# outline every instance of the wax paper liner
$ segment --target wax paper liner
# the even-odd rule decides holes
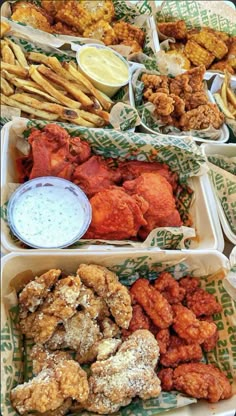
[[[157,118],[154,114],[155,109],[155,105],[149,102],[144,102],[143,97],[144,83],[140,80],[143,73],[159,75],[164,71],[158,71],[158,64],[155,70],[146,69],[140,68],[135,71],[132,78],[132,84],[134,92],[135,106],[144,125],[149,128],[160,134],[167,134],[182,136],[188,136],[188,135],[196,137],[214,140],[218,140],[221,136],[221,130],[210,127],[206,129],[200,130],[182,131],[175,127],[170,125],[168,126],[162,123]],[[175,75],[178,73],[182,73],[182,71],[176,72],[175,70]],[[167,75],[171,76],[169,73]]]
[[[236,301],[236,246],[235,246],[230,255],[230,259],[229,257],[230,263],[230,270],[223,282],[224,287],[234,301]]]
[[[210,169],[209,174],[213,185],[214,191],[216,196],[220,202],[224,212],[227,221],[232,232],[236,235],[236,158],[228,158],[224,156],[215,154],[217,155],[212,156],[208,156],[208,165]]]
[[[12,21],[10,22],[12,29],[7,37],[9,38],[17,44],[21,46],[25,53],[33,51],[56,57],[60,62],[68,62],[72,60],[76,61],[75,56],[75,52],[73,49],[73,44],[70,44],[71,50],[67,49],[66,51],[60,50],[53,41],[54,36],[51,36],[52,42],[47,41],[47,35],[43,31],[41,36],[38,41],[35,36],[30,37],[33,29],[22,26]],[[111,116],[109,120],[110,124],[107,128],[114,128],[118,130],[129,130],[135,128],[135,126],[140,124],[138,113],[134,108],[130,106],[128,94],[128,85],[120,89],[112,99],[115,104],[112,108],[111,112]],[[1,108],[1,115],[0,122],[2,125],[19,115],[19,109],[13,109],[10,107],[6,106],[10,111],[8,112],[3,108]]]
[[[148,18],[152,13],[152,9],[149,1],[145,0],[135,3],[130,1],[118,0],[113,0],[114,7],[115,11],[115,20],[124,20],[129,23],[137,26],[141,28],[145,33],[145,41],[143,46],[143,50],[145,54],[149,55],[153,55],[155,51],[155,46],[153,40],[153,29],[149,22]],[[96,39],[79,37],[78,36],[56,35],[52,35],[37,29],[33,29],[32,27],[26,26],[26,30],[36,39],[42,36],[42,37],[46,36],[45,41],[47,38],[49,42],[53,42],[60,47],[64,43],[70,43],[72,42],[81,45],[89,43],[99,43],[103,44],[103,42]],[[10,18],[11,14],[11,9],[9,5],[11,3],[16,3],[13,1],[7,3],[3,8],[2,13],[6,18]],[[31,2],[36,4],[40,6],[42,1],[38,0],[32,0]],[[129,52],[130,48],[125,48],[124,50]]]
[[[177,206],[183,220],[186,224],[190,214],[194,224],[198,223],[198,219],[199,213],[197,209],[193,193],[189,193],[189,187],[192,188],[191,177],[203,175],[208,169],[203,155],[198,147],[191,138],[182,139],[177,137],[157,136],[127,132],[120,132],[112,130],[96,129],[91,129],[60,123],[55,123],[62,126],[73,136],[79,136],[90,144],[93,152],[108,158],[119,158],[123,160],[155,161],[167,163],[171,170],[178,173],[181,186],[180,192],[178,196]],[[124,245],[128,244],[137,248],[150,247],[157,246],[163,248],[182,248],[191,246],[191,238],[195,236],[196,230],[187,227],[162,228],[154,230],[144,242],[124,241],[109,241],[109,244],[116,245]],[[29,128],[34,127],[41,128],[47,124],[45,121],[19,119],[14,129],[19,137],[18,141],[20,146],[27,144],[26,140],[30,132]],[[9,196],[14,189],[7,184],[2,193],[2,198],[1,217],[3,221],[3,229],[5,233],[9,234],[9,229],[7,223],[7,203]],[[81,239],[78,244],[71,246],[74,248],[93,242],[93,240],[85,240]],[[19,246],[22,244],[13,237],[13,241]],[[26,139],[21,139],[23,134]]]
[[[116,254],[112,258],[104,257],[101,263],[117,273],[121,282],[126,285],[131,285],[138,277],[144,277],[152,280],[156,278],[156,272],[166,270],[174,274],[175,278],[178,279],[188,274],[201,277],[201,286],[209,292],[213,294],[222,305],[223,311],[213,316],[219,332],[219,339],[217,345],[213,351],[205,355],[205,361],[216,365],[226,374],[233,386],[234,394],[236,390],[235,382],[236,378],[234,363],[236,313],[236,305],[224,288],[223,283],[229,264],[216,257],[214,265],[209,265],[207,259],[201,260],[194,256],[186,261],[184,253],[182,257],[178,256],[170,261],[163,261],[163,251],[158,259],[148,252],[144,255],[122,258],[122,255]],[[2,281],[2,316],[1,335],[2,369],[1,407],[3,416],[18,416],[12,407],[9,396],[11,389],[17,384],[31,377],[32,371],[32,365],[29,355],[32,344],[29,340],[22,340],[17,326],[18,322],[18,311],[16,290],[22,289],[23,285],[34,278],[32,272],[28,270],[15,275],[16,270],[12,269],[12,275]],[[137,399],[133,400],[131,404],[117,412],[116,416],[153,416],[165,410],[169,410],[195,403],[197,400],[173,391],[174,392],[163,392],[159,397],[144,401]],[[39,265],[38,275],[48,269],[45,262],[43,271]],[[83,411],[72,415],[91,415],[91,413]],[[93,263],[99,263],[95,255]]]

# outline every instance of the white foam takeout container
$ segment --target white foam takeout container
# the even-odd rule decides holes
[[[193,225],[196,230],[196,236],[191,244],[191,249],[215,249],[222,252],[224,248],[224,241],[217,212],[215,200],[212,192],[207,174],[191,178],[191,187],[195,193],[195,201],[190,212],[194,219],[194,223]],[[1,183],[2,189],[13,183],[13,184],[17,183],[17,177],[12,149],[14,149],[17,141],[17,135],[15,129],[17,125],[19,129],[19,119],[6,123],[2,130],[2,155],[1,178]],[[25,251],[25,249],[18,247],[9,233],[2,230],[2,246],[3,252],[20,251]],[[99,251],[103,250],[122,251],[132,250],[131,246],[125,246],[103,245],[92,245],[78,250],[94,250]],[[26,126],[27,119],[21,119],[22,127]],[[134,246],[133,250],[138,250]],[[33,249],[26,249],[28,251]],[[73,249],[77,251],[78,249]]]
[[[201,145],[203,152],[204,153],[206,157],[216,155],[216,154],[228,157],[236,157],[236,144],[226,144],[228,145],[220,144],[211,144],[213,145],[208,144],[205,144]],[[210,180],[212,191],[216,201],[218,213],[222,227],[226,236],[232,243],[236,245],[236,236],[231,229],[221,204],[217,196],[214,191],[214,187]]]
[[[220,135],[219,139],[215,140],[202,138],[196,136],[192,136],[193,140],[197,142],[198,143],[224,143],[228,141],[229,139],[229,132],[228,128],[225,123],[224,123],[220,129]],[[141,121],[139,126],[138,126],[140,131],[143,132],[151,134],[160,135],[158,132],[150,128],[145,124]],[[129,94],[131,106],[135,107],[135,96],[133,86],[131,85],[132,81],[131,81],[129,90]],[[208,89],[208,94],[209,100],[211,103],[216,104],[216,103],[212,94]],[[186,135],[177,136],[175,137],[179,137],[183,138],[189,136],[189,135],[186,131]],[[175,136],[174,133],[170,135]]]
[[[207,274],[212,274],[216,272],[220,269],[229,269],[229,260],[222,254],[213,250],[199,250],[198,252],[189,250],[179,251],[165,251],[161,250],[141,251],[119,254],[99,252],[95,253],[85,253],[66,250],[62,252],[60,251],[55,252],[53,256],[49,253],[45,253],[38,251],[23,253],[12,253],[3,257],[1,270],[2,294],[3,297],[7,296],[10,290],[8,283],[15,275],[26,271],[35,275],[52,268],[59,268],[68,273],[74,273],[80,263],[93,263],[107,267],[111,267],[116,266],[125,262],[132,267],[133,263],[132,260],[143,258],[150,259],[152,263],[158,264],[162,262],[175,264],[180,262],[186,265],[186,272],[192,272],[194,276],[199,276],[204,263]],[[197,416],[201,415],[208,416],[233,416],[235,409],[235,395],[230,399],[221,401],[217,403],[209,403],[203,400],[199,400],[196,404],[193,404],[176,409],[171,409],[169,414],[165,412],[157,414],[162,416],[170,414],[173,416]],[[2,322],[4,322],[6,316],[6,312],[1,301],[2,313]]]

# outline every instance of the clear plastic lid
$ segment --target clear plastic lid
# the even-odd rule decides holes
[[[56,177],[49,176],[47,177],[40,177],[29,181],[20,186],[11,196],[8,205],[8,218],[9,226],[16,237],[30,247],[43,249],[62,248],[70,245],[77,241],[84,235],[90,224],[92,215],[91,206],[87,197],[83,191],[76,185],[67,180]]]

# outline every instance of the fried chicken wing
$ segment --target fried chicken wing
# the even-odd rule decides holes
[[[143,214],[147,211],[148,204],[141,196],[130,196],[120,187],[114,187],[107,189],[105,189],[97,193],[89,200],[92,208],[92,220],[89,228],[83,238],[118,240],[136,237],[140,227],[147,224]]]
[[[160,352],[161,355],[166,353],[169,346],[170,340],[170,332],[168,328],[164,329],[160,329],[157,333],[156,335],[156,339],[157,341],[159,346]]]
[[[157,327],[162,329],[167,328],[172,324],[173,320],[173,316],[171,307],[167,300],[163,297],[161,293],[154,288],[146,279],[140,278],[130,287],[130,292],[134,298],[142,307]]]
[[[182,278],[178,281],[180,286],[184,288],[186,292],[186,294],[191,293],[193,293],[198,287],[199,289],[200,284],[200,280],[197,278],[192,277],[188,276]]]
[[[136,304],[132,306],[132,317],[129,326],[127,330],[123,330],[122,333],[123,337],[126,337],[130,335],[134,332],[139,329],[145,329],[150,330],[150,319],[145,313],[141,306],[138,304]]]
[[[170,368],[163,368],[158,372],[158,376],[161,382],[161,387],[163,391],[171,391],[173,388],[173,377],[174,369]]]
[[[119,21],[114,24],[113,27],[115,34],[119,42],[127,41],[131,41],[135,40],[142,48],[145,38],[145,34],[143,30],[136,26],[123,21]]]
[[[165,353],[161,355],[161,359],[160,362],[163,366],[168,367],[176,367],[180,364],[178,363],[193,361],[199,361],[203,358],[202,350],[199,344],[195,344],[181,345],[174,348],[169,348]]]
[[[170,87],[170,93],[180,97],[180,98],[184,97],[186,93],[192,93],[192,88],[189,83],[189,77],[186,72],[185,74],[177,75],[175,78],[171,79],[170,80],[170,84],[169,89]]]
[[[203,90],[203,82],[205,71],[206,69],[204,65],[200,65],[195,68],[193,68],[185,72],[187,73],[185,73],[189,78],[189,84],[192,89],[192,92],[195,93]]]
[[[168,22],[158,23],[157,26],[160,32],[164,35],[168,37],[172,37],[176,39],[183,39],[187,37],[187,29],[186,24],[184,20],[177,20],[179,21],[172,22]]]
[[[30,381],[16,387],[11,392],[11,399],[13,407],[21,414],[25,414],[29,411],[34,411],[42,413],[47,411],[54,410],[61,406],[66,398],[71,398],[77,400],[80,402],[86,400],[89,392],[87,376],[85,371],[81,369],[79,364],[72,360],[62,360],[58,364],[52,368],[47,368],[43,370],[35,377]]]
[[[183,113],[184,115],[185,109],[185,101],[181,98],[174,94],[170,94],[169,97],[172,98],[174,107],[172,114],[173,117],[180,117]]]
[[[87,401],[83,403],[84,409],[101,414],[109,414],[119,410],[120,406],[125,406],[131,402],[132,398],[138,396],[144,400],[153,397],[157,397],[160,393],[160,382],[154,370],[158,359],[159,351],[157,343],[153,335],[148,330],[138,330],[131,335],[124,341],[115,355],[104,361],[98,361],[91,366],[91,375],[89,382],[90,393]]]
[[[172,305],[172,309],[174,312],[173,328],[180,337],[187,341],[188,344],[192,344],[196,343],[201,344],[215,333],[217,329],[216,325],[214,323],[210,323],[203,321],[198,320],[193,312],[187,308],[180,304]]]
[[[107,188],[111,185],[118,184],[121,180],[121,176],[118,170],[111,169],[108,167],[106,161],[99,156],[92,156],[85,162],[79,166],[77,166],[73,174],[73,178],[72,179],[75,184],[81,187],[90,199],[94,194]]]
[[[60,351],[50,352],[40,344],[35,344],[32,349],[31,353],[31,357],[33,365],[33,374],[36,375],[40,373],[43,369],[55,367],[58,363],[64,360],[68,360],[72,358],[71,357],[69,353],[64,351]]]
[[[204,290],[200,288],[198,288],[192,293],[188,293],[186,297],[187,303],[187,307],[192,310],[194,314],[198,317],[202,315],[211,315],[222,311],[222,307],[217,301],[213,295]]]
[[[122,328],[128,329],[129,324],[132,316],[132,312],[131,299],[128,289],[119,282],[117,275],[105,267],[100,266],[92,264],[88,265],[82,264],[78,267],[77,273],[83,283],[87,286],[93,289],[98,295],[104,299],[111,313],[115,320],[116,324]]]
[[[159,290],[166,299],[171,304],[182,302],[184,298],[186,293],[184,288],[180,287],[178,281],[175,280],[170,273],[166,272],[162,272],[155,281],[154,284],[155,289]]]
[[[202,346],[203,351],[208,352],[212,351],[216,346],[219,338],[219,334],[218,329],[213,335],[205,340],[201,346]],[[202,316],[204,317],[200,317],[200,320],[208,322],[214,322],[212,317],[210,316]]]
[[[211,126],[215,128],[215,129],[219,129],[222,125],[224,121],[224,116],[222,112],[220,112],[216,104],[208,103],[210,104],[202,105],[194,109],[186,112],[181,116],[180,121],[180,125],[183,131],[194,130],[200,130],[205,129]]]
[[[47,296],[49,292],[52,287],[57,281],[62,271],[58,269],[52,269],[38,277],[36,276],[32,281],[28,283],[20,293],[19,296],[20,318],[23,318],[27,316],[28,312],[34,312],[38,306],[42,304],[44,300]]]
[[[224,373],[217,368],[212,365],[208,364],[198,363],[191,363],[187,364],[183,364],[176,368],[173,373],[173,387],[177,390],[189,395],[200,399],[202,398],[207,400],[211,403],[217,402],[217,401],[231,397],[232,393],[232,389],[228,380]]]
[[[123,188],[132,195],[138,194],[149,204],[149,208],[144,214],[144,218],[147,222],[147,225],[143,225],[139,231],[140,238],[146,238],[150,231],[157,227],[168,227],[181,226],[182,222],[179,213],[176,208],[172,187],[166,179],[157,172],[153,173],[143,173],[137,178],[131,181],[127,181],[123,183]]]

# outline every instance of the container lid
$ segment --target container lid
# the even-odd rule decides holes
[[[56,177],[49,176],[47,177],[40,177],[29,181],[20,186],[12,195],[8,204],[8,218],[9,226],[16,237],[30,247],[44,249],[61,248],[69,246],[82,237],[88,228],[91,221],[91,206],[87,197],[83,191],[76,185],[67,180]]]

